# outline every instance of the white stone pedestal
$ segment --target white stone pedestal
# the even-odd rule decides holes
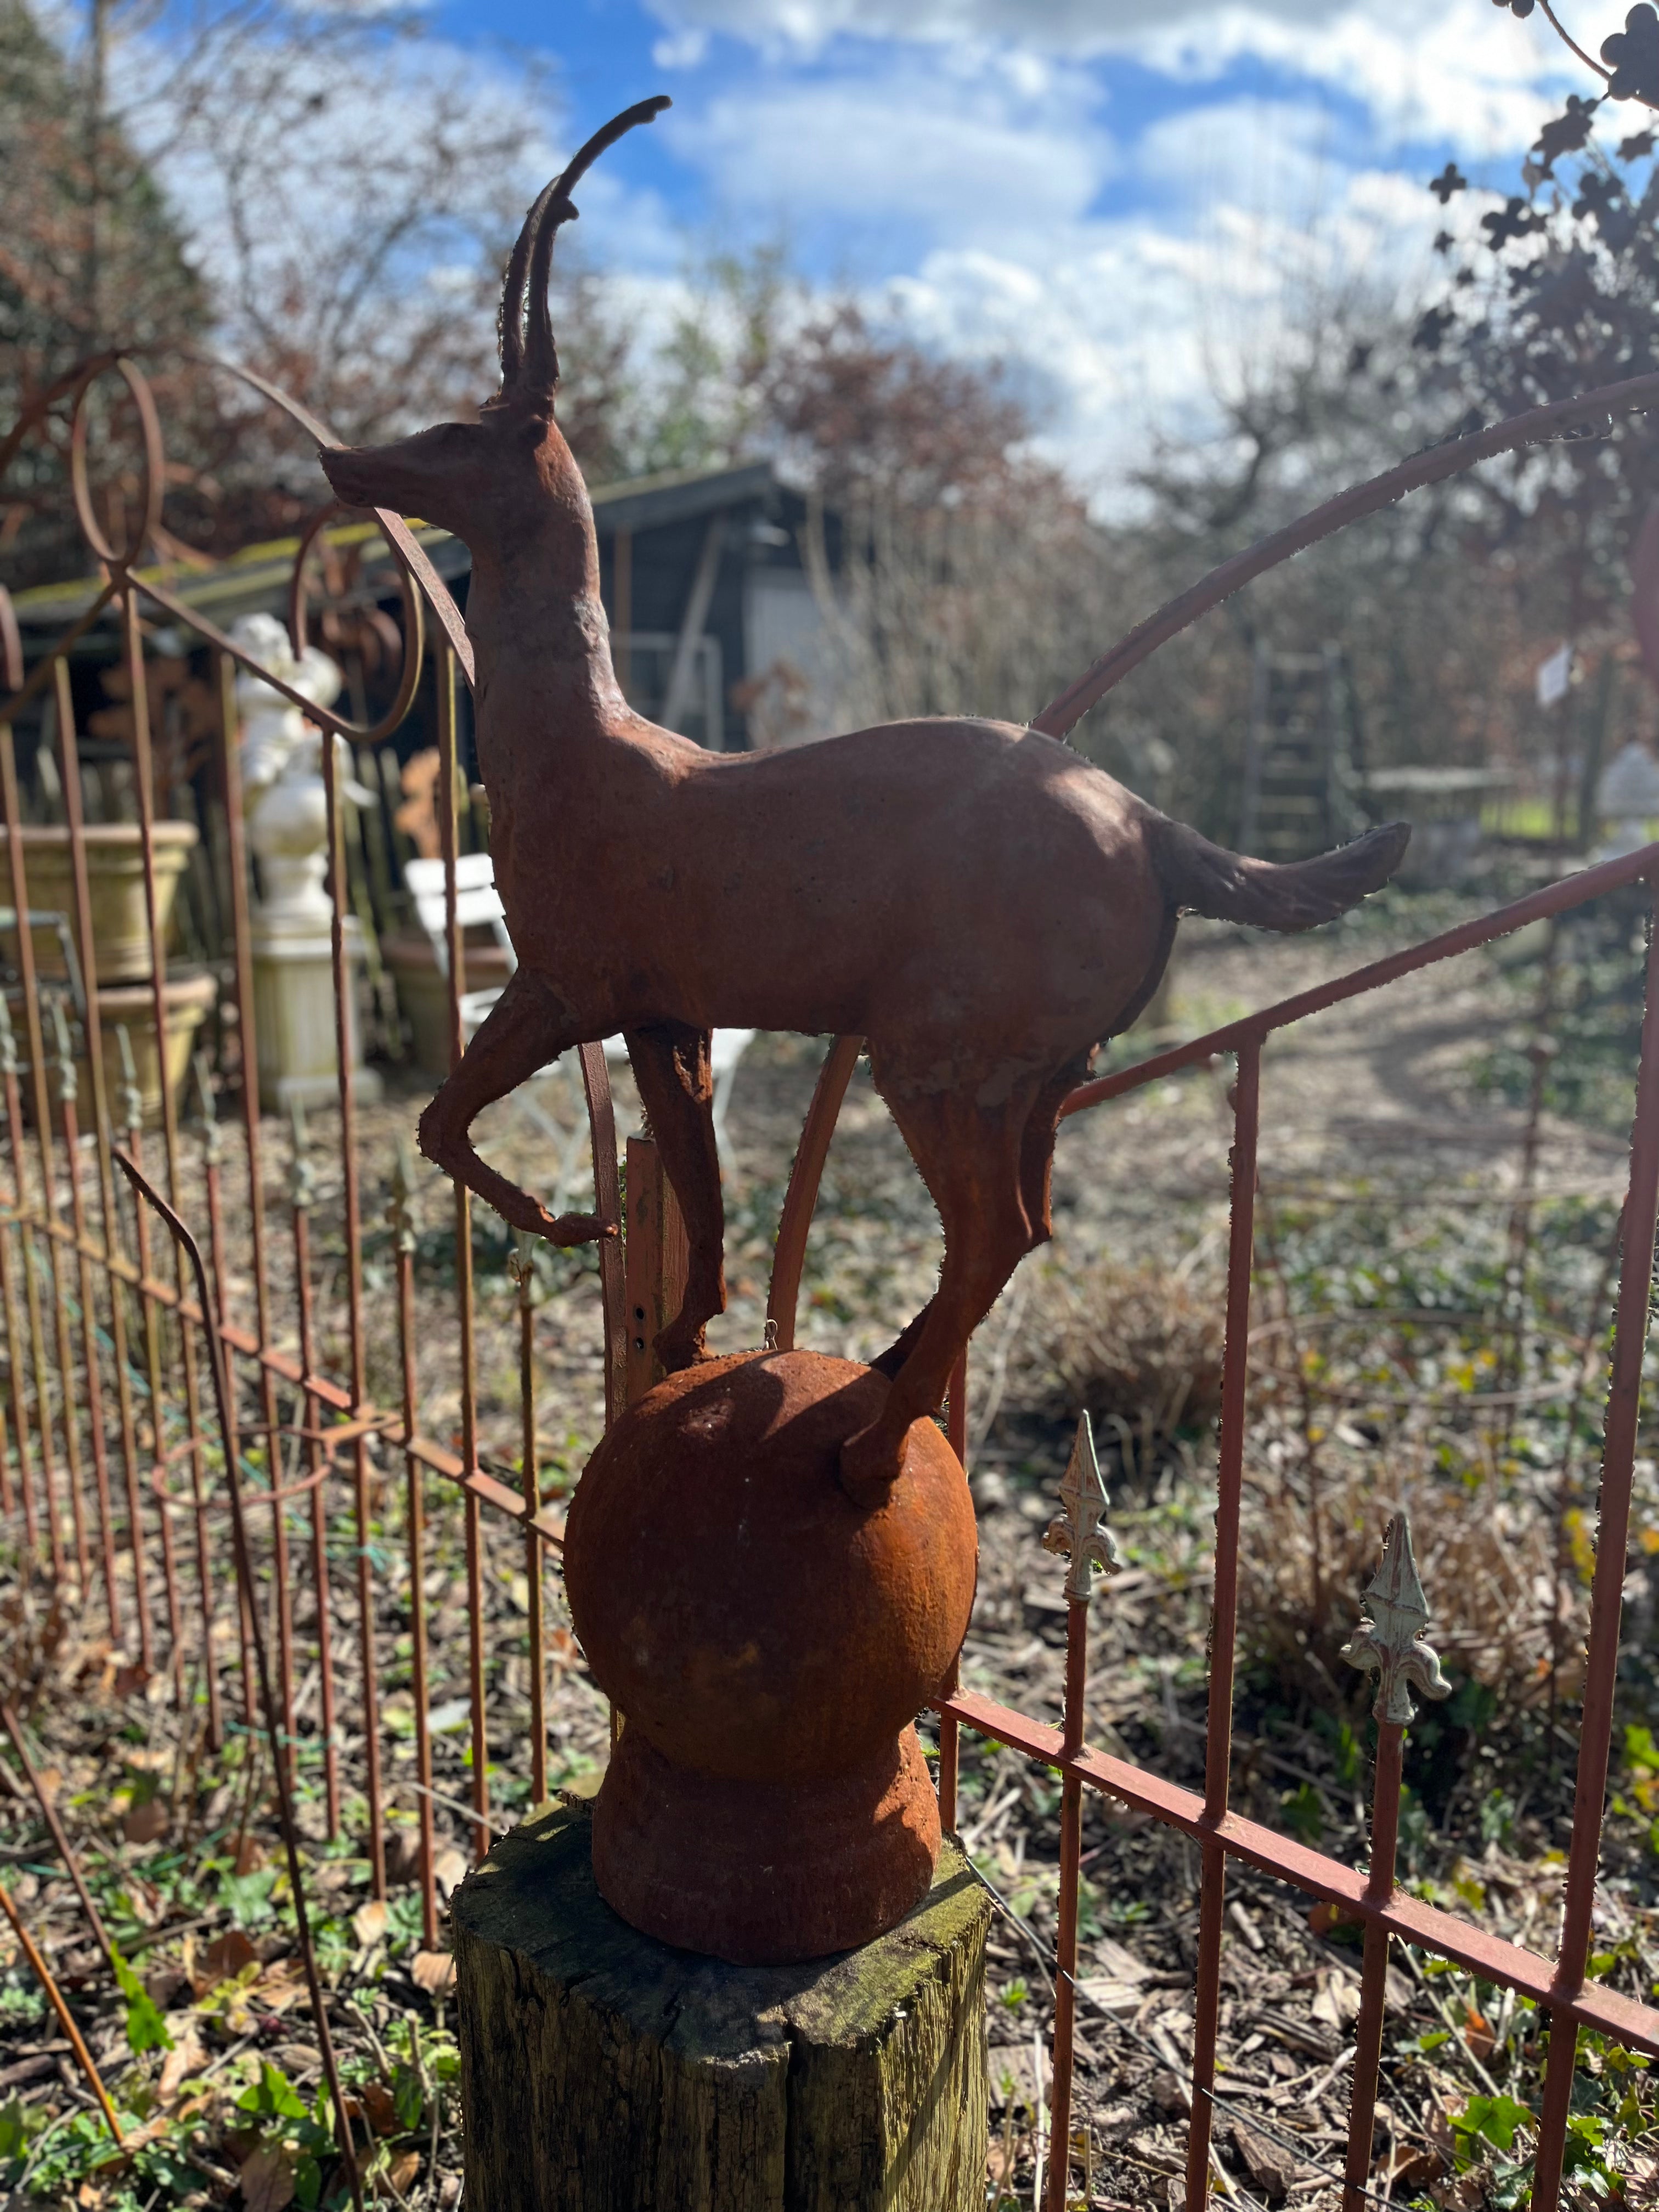
[[[329,933],[283,932],[263,927],[257,915],[251,934],[260,1105],[267,1111],[286,1111],[296,1102],[304,1109],[331,1103],[338,1097],[338,1070],[331,941]],[[354,917],[344,922],[348,975],[348,1040],[356,1099],[372,1103],[382,1095],[380,1078],[362,1064],[357,1000],[362,953],[362,930]]]

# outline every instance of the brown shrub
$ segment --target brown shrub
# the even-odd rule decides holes
[[[1209,1424],[1220,1410],[1224,1308],[1216,1285],[1176,1269],[1102,1260],[1073,1276],[1050,1270],[1038,1285],[1018,1376],[1011,1376],[1010,1394],[1034,1409],[1069,1419],[1086,1409],[1098,1430],[1126,1431],[1142,1462],[1179,1430]]]
[[[1289,1682],[1303,1681],[1310,1658],[1325,1668],[1344,1698],[1365,1692],[1339,1655],[1360,1616],[1364,1592],[1376,1571],[1389,1519],[1399,1509],[1409,1513],[1417,1565],[1433,1614],[1427,1635],[1454,1683],[1473,1679],[1493,1692],[1499,1712],[1547,1704],[1553,1660],[1559,1698],[1569,1701],[1582,1690],[1588,1593],[1579,1573],[1568,1565],[1561,1590],[1563,1619],[1553,1640],[1550,1620],[1556,1594],[1553,1518],[1539,1502],[1522,1495],[1496,1496],[1492,1485],[1428,1480],[1401,1484],[1381,1466],[1349,1463],[1328,1469],[1317,1493],[1317,1554],[1314,1511],[1303,1481],[1263,1480],[1260,1467],[1247,1474],[1239,1591],[1241,1648]]]

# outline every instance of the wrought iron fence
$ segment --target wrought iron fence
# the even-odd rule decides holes
[[[339,1233],[344,1292],[339,1358],[317,1309],[313,1178],[303,1152],[290,1158],[285,1224],[270,1205],[271,1133],[258,1105],[246,854],[243,847],[234,677],[240,664],[299,705],[325,729],[363,744],[402,721],[420,684],[423,653],[434,653],[443,857],[447,864],[447,1008],[452,1060],[461,1050],[467,948],[456,916],[458,678],[471,672],[460,616],[425,552],[398,517],[378,515],[402,598],[403,663],[395,697],[365,730],[290,689],[139,564],[158,517],[166,456],[145,379],[130,362],[99,362],[40,409],[60,401],[69,412],[74,499],[104,580],[89,604],[26,675],[15,623],[0,593],[0,804],[17,946],[15,1018],[0,1000],[0,1516],[17,1557],[64,1601],[100,1615],[144,1669],[204,1699],[211,1741],[264,1720],[286,1786],[304,1754],[320,1774],[322,1818],[331,1835],[346,1820],[339,1745],[359,1744],[368,1850],[376,1894],[384,1894],[386,1719],[379,1706],[376,1570],[390,1468],[403,1470],[420,1877],[426,1940],[438,1936],[434,1808],[440,1794],[425,1689],[431,1484],[459,1493],[465,1529],[471,1789],[466,1811],[481,1852],[492,1833],[483,1594],[487,1523],[521,1534],[528,1606],[532,1794],[545,1789],[544,1565],[557,1557],[563,1522],[538,1488],[532,1269],[520,1248],[518,1486],[483,1464],[475,1376],[472,1201],[456,1191],[453,1307],[459,1374],[459,1448],[420,1431],[415,1237],[406,1170],[388,1177],[391,1289],[396,1304],[397,1403],[376,1404],[370,1389],[358,1081],[353,1072],[344,813],[330,745],[322,751],[331,829]],[[939,1796],[947,1827],[955,1826],[960,1731],[966,1727],[1046,1764],[1062,1776],[1058,1942],[1046,2203],[1067,2202],[1083,1793],[1095,1790],[1182,1832],[1200,1846],[1201,1875],[1187,2203],[1206,2202],[1212,2160],[1224,1906],[1229,1860],[1237,1860],[1340,1908],[1365,1929],[1344,2212],[1370,2203],[1372,2139],[1391,1938],[1399,1936],[1535,2002],[1551,2027],[1534,2212],[1558,2205],[1578,2030],[1588,2027],[1659,2057],[1659,2012],[1610,1990],[1589,1974],[1592,1912],[1613,1739],[1613,1705],[1651,1262],[1659,1224],[1659,936],[1650,939],[1571,1852],[1561,1935],[1553,1957],[1498,1940],[1472,1920],[1423,1902],[1395,1881],[1403,1744],[1412,1680],[1436,1686],[1403,1527],[1395,1530],[1354,1656],[1381,1674],[1370,1868],[1361,1870],[1241,1815],[1230,1804],[1257,1151],[1267,1048],[1303,1019],[1617,890],[1659,884],[1659,848],[1569,878],[1493,914],[1114,1073],[1076,1091],[1068,1115],[1231,1055],[1237,1067],[1208,1720],[1202,1793],[1085,1741],[1090,1558],[1103,1556],[1097,1489],[1081,1452],[1054,1541],[1073,1555],[1066,1585],[1066,1699],[1058,1727],[957,1687],[939,1705]],[[88,975],[96,975],[94,915],[70,655],[95,625],[112,622],[128,684],[145,908],[150,1017],[161,1063],[158,1162],[131,1073],[112,1084],[97,991],[42,988],[14,732],[24,713],[48,702],[70,866],[69,919]],[[235,1129],[183,1127],[164,1064],[170,1020],[142,611],[151,605],[198,640],[211,659],[231,939],[225,993],[240,1069]],[[650,1383],[644,1335],[630,1314],[659,1312],[676,1291],[676,1246],[648,1138],[629,1139],[625,1240],[614,1119],[603,1050],[582,1048],[597,1207],[618,1234],[599,1247],[606,1419]],[[811,1220],[858,1039],[836,1039],[824,1060],[779,1219],[768,1342],[791,1346]],[[86,398],[100,375],[118,375],[143,432],[147,488],[136,527],[118,548],[103,532],[89,482]],[[305,532],[293,564],[290,623],[304,637],[307,564],[326,516]],[[350,1589],[338,1589],[330,1539],[334,1502],[343,1494],[350,1528]],[[966,1361],[952,1380],[948,1427],[966,1457]],[[356,1650],[348,1681],[334,1625],[350,1620]],[[77,1881],[77,1863],[44,1791],[43,1812]],[[269,1632],[270,1705],[262,1714],[257,1664]],[[139,1194],[147,1183],[179,1240],[163,1234]],[[266,386],[263,395],[321,436],[303,412]],[[132,1162],[132,1189],[116,1173],[118,1148]],[[228,1535],[243,1567],[227,1577]]]

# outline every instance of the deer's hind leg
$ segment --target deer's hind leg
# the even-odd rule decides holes
[[[574,1024],[561,1001],[547,984],[521,967],[515,970],[468,1047],[421,1116],[417,1139],[423,1155],[491,1206],[508,1224],[564,1246],[594,1240],[616,1232],[596,1216],[571,1214],[554,1217],[539,1202],[483,1161],[470,1141],[470,1129],[477,1113],[586,1037],[586,1031]]]
[[[1020,1174],[1023,1203],[1032,1232],[1032,1249],[1052,1237],[1051,1194],[1052,1169],[1061,1108],[1067,1095],[1087,1078],[1096,1056],[1092,1046],[1073,1056],[1040,1090],[1028,1115],[1021,1139]]]
[[[937,1293],[895,1349],[908,1348],[877,1419],[842,1447],[842,1486],[860,1504],[878,1504],[902,1468],[908,1430],[915,1421],[934,1413],[944,1396],[957,1357],[1026,1251],[1037,1241],[1022,1196],[1021,1146],[1034,1096],[1028,1087],[995,1111],[977,1108],[948,1096],[890,1097],[890,1106],[939,1212],[946,1248]]]
[[[709,1031],[667,1022],[623,1032],[641,1098],[684,1221],[690,1250],[686,1291],[678,1316],[656,1337],[654,1349],[669,1373],[687,1366],[702,1356],[706,1322],[726,1306],[723,1267],[724,1214],[717,1143],[714,1127]]]

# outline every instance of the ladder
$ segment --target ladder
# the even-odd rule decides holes
[[[1255,656],[1239,835],[1240,851],[1276,861],[1293,861],[1329,848],[1364,825],[1355,795],[1356,735],[1353,706],[1340,650],[1328,642],[1317,653],[1283,653],[1258,644]]]

